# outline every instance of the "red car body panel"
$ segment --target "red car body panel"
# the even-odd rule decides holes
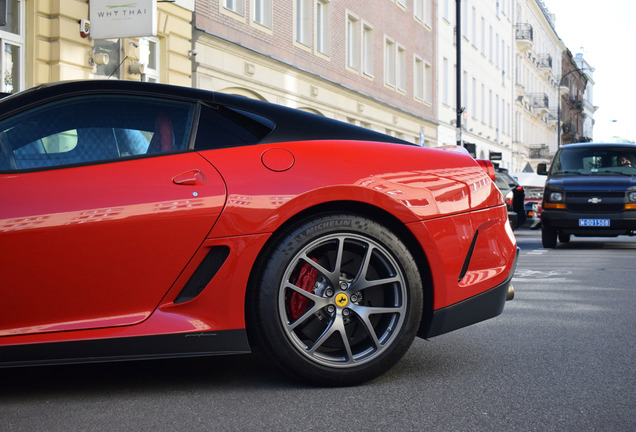
[[[249,349],[243,332],[246,326],[246,291],[252,271],[270,237],[297,216],[327,208],[374,212],[403,226],[417,249],[412,255],[425,258],[420,264],[430,283],[430,303],[425,304],[425,313],[431,314],[459,304],[510,282],[515,264],[516,244],[502,196],[487,174],[469,155],[394,143],[332,139],[328,140],[276,142],[149,156],[53,169],[0,172],[0,271],[3,300],[0,304],[0,347],[180,334],[214,338],[217,332],[240,329],[238,351]],[[222,247],[229,253],[215,275],[193,299],[177,300],[211,251]]]
[[[42,188],[42,184],[56,185],[54,190],[31,196],[37,206],[24,201],[24,208],[3,207],[0,211],[4,245],[16,252],[2,262],[2,274],[11,274],[10,286],[29,286],[29,296],[22,292],[3,304],[2,336],[98,328],[96,338],[112,332],[104,327],[136,324],[137,331],[114,332],[119,335],[155,334],[162,331],[222,330],[244,327],[244,292],[251,263],[269,235],[293,215],[320,204],[352,200],[390,210],[392,214],[406,224],[424,247],[435,286],[434,310],[462,301],[504,281],[512,262],[510,252],[515,246],[514,236],[506,226],[507,214],[500,194],[478,164],[466,169],[467,156],[427,149],[426,166],[420,166],[421,148],[413,148],[413,156],[387,161],[372,158],[374,146],[380,153],[387,144],[349,143],[367,149],[364,164],[352,164],[344,187],[340,175],[336,183],[321,156],[330,152],[302,143],[286,143],[287,154],[294,154],[295,164],[288,170],[274,171],[264,166],[261,155],[272,146],[258,146],[202,152],[203,159],[194,153],[54,171],[35,172],[20,176],[21,185],[13,185],[4,178],[3,202],[20,202],[19,197]],[[231,245],[230,250],[244,261],[228,259],[228,264],[199,297],[185,304],[175,305],[171,303],[212,245]],[[88,271],[64,282],[65,295],[43,289],[50,274],[65,274],[64,265]],[[208,178],[203,185],[176,185],[172,180],[176,175],[198,169]],[[483,233],[477,243],[475,257],[461,283],[457,279],[475,230]],[[74,254],[54,257],[57,243],[64,242]],[[145,179],[156,178],[156,170],[166,175],[164,185],[146,184]],[[88,255],[82,244],[88,238],[101,247]],[[129,290],[140,284],[158,289],[139,292],[130,299]],[[224,210],[216,225],[212,227],[225,201],[225,183],[230,184]],[[124,277],[107,269],[128,267]],[[459,212],[469,205],[481,210],[469,213]],[[41,262],[38,271],[30,271],[33,261]],[[99,275],[91,288],[80,282],[94,279]],[[107,184],[111,186],[94,191],[95,184]],[[117,177],[112,179],[112,167],[117,167]],[[81,298],[81,308],[70,299]],[[300,183],[296,169],[304,174]],[[396,175],[396,165],[405,171]],[[189,264],[179,257],[193,258]],[[344,146],[336,141],[325,145]],[[152,315],[147,324],[138,324]],[[181,319],[187,324],[175,326]]]
[[[10,204],[0,207],[0,228],[3,250],[8,251],[0,262],[0,270],[5,286],[12,288],[3,292],[4,301],[0,303],[0,335],[63,331],[134,324],[143,321],[152,313],[198,249],[220,213],[225,201],[225,184],[215,169],[196,153],[114,163],[2,176],[1,202]],[[200,168],[207,178],[206,184],[194,186],[174,184],[173,177]],[[192,197],[194,187],[199,196]]]

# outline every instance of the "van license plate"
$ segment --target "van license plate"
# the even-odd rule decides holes
[[[609,227],[610,225],[610,219],[579,219],[579,226],[584,227]]]

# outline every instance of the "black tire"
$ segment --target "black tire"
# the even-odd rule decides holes
[[[572,235],[561,232],[558,233],[558,238],[559,242],[564,243],[568,243],[570,240]]]
[[[544,226],[542,226],[541,229],[542,246],[545,248],[555,248],[557,244],[557,230]]]
[[[302,380],[318,385],[339,386],[355,385],[374,378],[390,369],[408,350],[418,329],[423,307],[422,281],[414,259],[402,241],[386,227],[370,219],[350,214],[327,214],[304,221],[293,227],[280,237],[270,249],[250,288],[247,315],[250,337],[262,351],[285,371]]]

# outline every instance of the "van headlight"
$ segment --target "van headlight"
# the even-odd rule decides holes
[[[562,202],[564,197],[564,196],[563,192],[557,191],[553,191],[555,192],[550,192],[549,197],[549,201],[552,202]]]

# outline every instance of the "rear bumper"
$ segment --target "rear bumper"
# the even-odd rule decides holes
[[[418,336],[422,338],[428,338],[436,336],[492,318],[501,314],[503,310],[505,302],[512,298],[512,288],[511,282],[516,268],[519,255],[519,248],[517,247],[514,262],[510,272],[506,280],[501,284],[489,290],[457,303],[435,311],[433,311],[432,315],[428,322],[420,326]]]

